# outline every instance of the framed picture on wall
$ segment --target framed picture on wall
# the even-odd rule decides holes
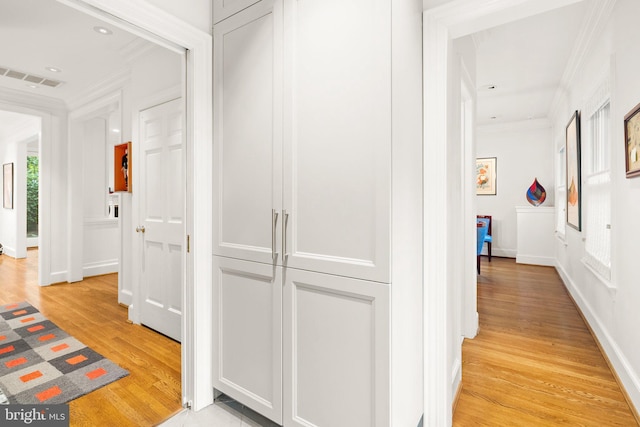
[[[131,142],[127,142],[125,143],[114,146],[114,191],[119,192],[132,192],[131,173]]]
[[[496,195],[497,193],[496,183],[497,181],[496,177],[497,157],[491,157],[487,158],[476,158],[476,195]]]
[[[3,165],[3,207],[7,209],[13,209],[13,185],[14,167],[14,163],[8,163]]]
[[[579,231],[581,230],[581,151],[580,128],[580,115],[579,111],[575,111],[566,127],[566,180],[567,186],[566,209],[566,221],[568,225]]]
[[[625,155],[626,177],[628,178],[640,176],[640,104],[637,104],[630,112],[626,114],[624,120],[625,142]]]

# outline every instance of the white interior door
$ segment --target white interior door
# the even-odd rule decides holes
[[[176,340],[181,341],[182,294],[181,287],[183,272],[184,208],[185,192],[184,169],[183,106],[182,99],[176,99],[142,111],[139,116],[140,144],[140,161],[136,163],[140,169],[140,183],[136,189],[136,182],[132,183],[133,191],[139,191],[141,223],[137,227],[139,238],[143,240],[141,254],[141,293],[140,322]]]

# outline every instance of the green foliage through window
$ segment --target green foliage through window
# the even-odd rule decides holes
[[[36,156],[28,156],[27,159],[27,237],[38,237],[38,206],[39,172],[39,158]]]

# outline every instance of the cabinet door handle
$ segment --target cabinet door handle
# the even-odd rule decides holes
[[[282,232],[283,252],[283,259],[288,256],[287,249],[287,226],[289,215],[286,210],[283,210]]]
[[[276,247],[276,228],[278,213],[275,209],[272,209],[272,257],[274,260],[277,256]]]

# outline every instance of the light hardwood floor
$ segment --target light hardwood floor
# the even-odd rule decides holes
[[[490,264],[482,257],[482,274],[478,280],[478,309],[480,321],[479,333],[475,339],[463,343],[463,385],[454,413],[453,424],[460,427],[475,426],[638,426],[637,422],[600,350],[556,272],[553,268],[515,264],[514,259],[494,258]]]
[[[27,301],[37,308],[48,318],[62,329],[96,351],[129,371],[130,375],[124,378],[70,402],[70,426],[155,426],[181,410],[181,351],[180,344],[145,327],[127,323],[127,309],[117,303],[117,275],[113,274],[86,279],[82,282],[41,287],[37,286],[37,250],[29,250],[27,259],[16,260],[5,255],[0,256],[0,304]]]

